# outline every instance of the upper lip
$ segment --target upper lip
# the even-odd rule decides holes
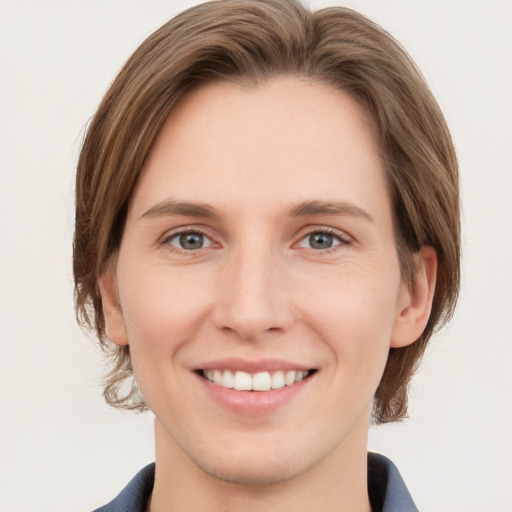
[[[196,367],[195,370],[204,370],[227,369],[238,371],[244,371],[248,373],[253,373],[267,371],[286,371],[290,370],[307,371],[313,369],[313,367],[307,365],[279,359],[270,359],[250,360],[238,358],[227,358],[208,361]]]

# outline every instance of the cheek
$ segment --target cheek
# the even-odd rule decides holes
[[[170,390],[179,388],[180,380],[183,376],[183,357],[191,341],[196,339],[210,308],[212,292],[205,286],[201,286],[199,282],[174,272],[163,266],[156,266],[142,269],[139,265],[137,273],[125,273],[122,287],[119,291],[122,302],[123,315],[130,346],[130,355],[137,384],[151,410],[157,411],[161,409],[162,403],[169,399],[169,394],[162,393],[162,389]],[[176,407],[175,401],[185,400],[179,396],[172,395]]]
[[[314,294],[303,294],[301,310],[305,321],[327,345],[336,359],[337,367],[342,369],[338,378],[351,374],[351,382],[356,383],[371,380],[378,383],[386,361],[390,345],[391,336],[397,312],[396,308],[400,279],[399,267],[390,265],[388,271],[376,267],[379,271],[370,272],[353,269],[350,273],[340,272],[337,276],[323,282],[323,286]]]
[[[209,280],[202,280],[200,275],[191,276],[185,271],[180,273],[161,264],[145,268],[139,267],[137,274],[125,273],[124,280],[118,279],[124,286],[119,290],[122,302],[123,314],[133,356],[146,351],[148,356],[160,357],[162,352],[174,352],[179,349],[180,345],[193,338],[209,311],[212,299],[212,289],[207,284]]]
[[[300,293],[301,309],[312,321],[315,317],[320,325],[343,332],[351,332],[354,336],[372,339],[371,333],[383,331],[383,334],[390,333],[396,316],[396,308],[400,286],[400,274],[398,263],[390,265],[368,265],[364,267],[352,265],[349,269],[341,267],[328,270],[329,274],[316,281],[322,284],[316,287],[314,277],[308,282],[304,282]]]

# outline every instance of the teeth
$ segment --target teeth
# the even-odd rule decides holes
[[[308,375],[308,371],[277,371],[272,373],[268,372],[259,372],[252,374],[241,371],[232,372],[231,370],[222,370],[217,369],[213,370],[207,370],[203,371],[203,376],[212,382],[222,387],[239,391],[268,391],[272,389],[278,389],[299,382]]]
[[[221,383],[220,385],[223,387],[230,389],[234,387],[234,377],[232,372],[228,370],[227,370],[223,372]]]
[[[286,374],[285,380],[285,384],[288,385],[292,385],[295,381],[296,373],[298,372],[292,371],[288,371]]]
[[[266,372],[260,372],[255,374],[252,378],[252,389],[256,391],[267,391],[272,389],[271,382],[271,378],[270,373]]]
[[[252,378],[250,374],[242,371],[236,371],[234,378],[234,390],[252,390]]]
[[[283,372],[279,371],[277,372],[276,372],[272,375],[271,384],[272,389],[277,389],[281,388],[285,386],[285,377]]]

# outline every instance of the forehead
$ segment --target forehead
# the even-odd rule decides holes
[[[273,200],[275,205],[319,198],[327,200],[369,201],[368,192],[386,197],[386,188],[377,133],[365,112],[351,97],[327,84],[293,77],[279,77],[258,85],[245,86],[226,82],[213,83],[199,88],[188,94],[172,112],[155,142],[144,168],[133,199],[133,206],[138,210],[166,198],[169,194],[181,200],[224,201],[233,205],[238,197],[244,206]]]

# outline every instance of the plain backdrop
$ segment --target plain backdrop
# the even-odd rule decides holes
[[[101,397],[102,358],[94,343],[75,325],[72,295],[71,254],[74,170],[85,126],[121,65],[144,38],[172,15],[195,2],[165,0],[68,0],[54,1],[0,0],[0,512],[88,511],[109,501],[143,465],[153,460],[152,415],[136,415],[107,408]],[[512,308],[512,2],[508,0],[350,0],[342,3],[369,15],[400,40],[420,66],[445,112],[460,158],[463,199],[464,274],[460,303],[454,322],[433,340],[411,391],[410,419],[399,425],[371,428],[370,448],[388,455],[397,464],[422,512],[512,512],[511,328]],[[313,1],[310,5],[318,7],[336,3]]]

